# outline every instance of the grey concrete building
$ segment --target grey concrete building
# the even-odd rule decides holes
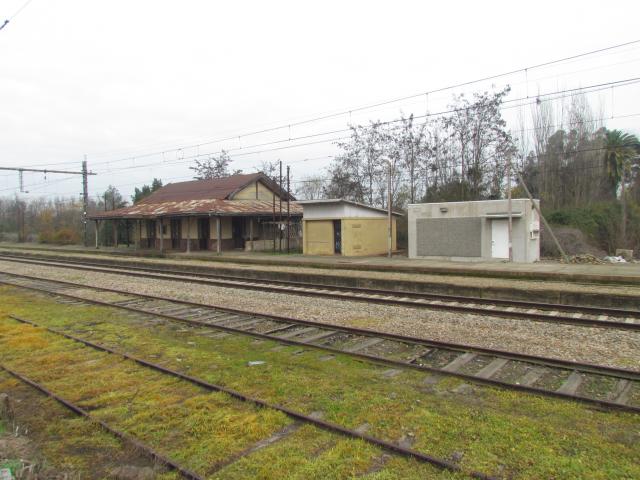
[[[492,200],[486,201],[452,202],[441,203],[413,204],[408,206],[408,245],[410,258],[432,258],[456,260],[504,260],[509,258],[508,241],[508,200]],[[512,204],[512,242],[513,260],[517,262],[534,262],[539,260],[540,244],[540,222],[538,214],[530,200],[526,199],[513,199]]]

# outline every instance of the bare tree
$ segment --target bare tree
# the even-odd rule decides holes
[[[232,173],[230,173],[229,167],[232,162],[231,158],[225,150],[222,150],[220,154],[216,156],[213,155],[202,161],[198,159],[195,160],[195,165],[188,168],[196,172],[195,180],[199,180],[210,179],[227,177],[231,175],[239,174],[243,170],[236,170]]]
[[[315,200],[323,198],[324,187],[325,183],[325,178],[320,175],[312,175],[306,177],[298,182],[298,186],[295,191],[296,197],[301,200]]]

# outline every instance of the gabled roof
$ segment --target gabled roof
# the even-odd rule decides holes
[[[168,202],[180,202],[196,200],[232,200],[236,193],[254,182],[259,181],[286,200],[287,196],[286,191],[280,189],[278,185],[262,172],[258,172],[251,174],[238,174],[227,177],[204,180],[197,180],[167,184],[139,202],[135,205],[146,205],[163,203]],[[291,200],[296,200],[291,196]]]

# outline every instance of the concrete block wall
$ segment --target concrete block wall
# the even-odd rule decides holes
[[[508,200],[493,200],[491,201],[451,202],[424,204],[413,204],[408,207],[409,258],[434,258],[456,260],[492,260],[492,221],[507,221]],[[527,199],[512,199],[513,227],[512,233],[513,259],[517,262],[533,262],[539,260],[540,241],[539,236],[539,217],[531,202]]]

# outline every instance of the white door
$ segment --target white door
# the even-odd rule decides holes
[[[509,258],[508,241],[508,220],[491,220],[492,228],[492,234],[491,238],[492,254],[492,258]]]

